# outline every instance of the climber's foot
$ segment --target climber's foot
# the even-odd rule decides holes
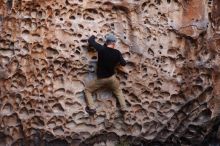
[[[86,107],[85,109],[86,111],[89,115],[93,115],[96,114],[96,110],[94,109],[92,109],[87,106]]]

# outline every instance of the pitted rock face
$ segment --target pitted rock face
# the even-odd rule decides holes
[[[82,144],[95,145],[113,145],[125,137],[135,138],[136,143],[143,141],[156,141],[166,144],[183,144],[187,145],[200,143],[212,132],[212,128],[216,123],[215,117],[219,117],[220,105],[220,78],[219,73],[220,23],[219,19],[220,5],[219,0],[114,0],[110,1],[101,0],[0,0],[0,115],[0,145],[39,145],[43,144],[54,145],[78,145]],[[129,109],[124,116],[120,113],[118,102],[112,93],[107,90],[99,90],[94,96],[97,112],[96,116],[89,116],[85,111],[86,102],[83,91],[86,84],[95,78],[97,55],[95,51],[89,49],[87,42],[88,36],[95,35],[99,43],[103,44],[105,35],[110,32],[115,34],[118,40],[117,49],[121,51],[128,64],[124,67],[119,69],[117,74]]]

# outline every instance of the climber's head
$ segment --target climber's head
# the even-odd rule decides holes
[[[110,33],[105,36],[106,42],[104,43],[108,46],[107,47],[111,48],[115,48],[115,45],[117,40],[115,36],[111,33]]]

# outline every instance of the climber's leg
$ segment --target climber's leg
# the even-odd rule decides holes
[[[95,106],[94,101],[92,97],[92,93],[98,89],[103,86],[104,82],[103,79],[97,79],[92,81],[85,87],[85,88],[84,92],[86,97],[86,99],[88,106],[86,109],[87,112],[90,112],[91,110],[91,113],[95,112]]]
[[[125,99],[122,93],[122,90],[120,88],[120,83],[116,77],[115,75],[111,77],[111,88],[113,92],[117,98],[120,104],[120,107],[121,111],[125,111],[126,109],[126,104]]]

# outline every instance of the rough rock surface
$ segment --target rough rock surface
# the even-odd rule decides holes
[[[0,140],[0,146],[11,145],[15,146],[26,145],[98,145],[113,145],[122,139],[128,139],[137,145],[143,142],[147,143],[152,141],[164,144],[176,144],[189,145],[201,143],[212,131],[214,126],[218,128],[217,124],[220,108],[220,0],[114,0],[110,1],[104,0],[0,0]],[[97,36],[98,42],[103,43],[104,35],[109,32],[114,32],[118,38],[117,48],[122,52],[124,57],[128,62],[127,66],[119,68],[118,75],[129,110],[123,117],[119,111],[116,99],[109,91],[102,90],[95,94],[95,101],[97,108],[97,115],[90,117],[84,110],[86,105],[83,92],[85,84],[94,78],[97,58],[95,51],[88,49],[87,42],[88,37],[93,34]]]

